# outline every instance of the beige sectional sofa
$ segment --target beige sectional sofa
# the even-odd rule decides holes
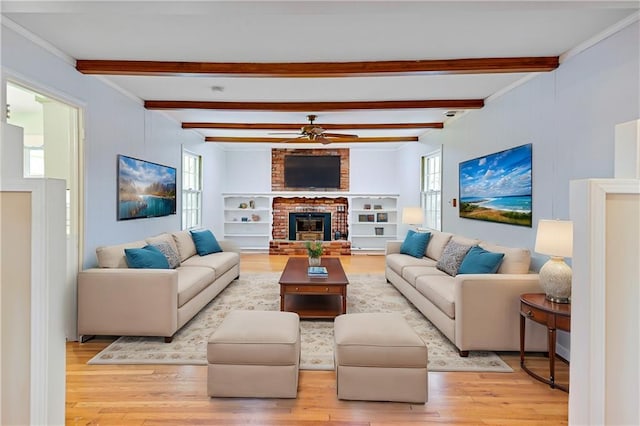
[[[423,257],[419,258],[399,253],[403,241],[388,241],[386,249],[386,277],[400,292],[456,346],[462,356],[467,356],[469,350],[519,351],[519,315],[520,305],[519,296],[524,293],[538,293],[542,291],[538,281],[538,275],[530,272],[530,252],[526,249],[505,247],[449,233],[428,229],[431,235]],[[461,274],[451,276],[435,267],[450,240],[466,245],[478,245],[487,251],[505,253],[497,273],[481,274]],[[527,351],[546,351],[546,328],[527,320]]]
[[[176,332],[239,275],[240,256],[237,248],[231,241],[219,240],[218,242],[223,251],[199,257],[189,231],[178,231],[120,245],[100,247],[96,250],[98,267],[81,271],[78,276],[78,332],[82,340],[92,335],[163,336],[168,342]],[[174,269],[139,269],[129,268],[126,261],[124,248],[138,248],[157,243],[168,243],[180,256],[180,265]]]

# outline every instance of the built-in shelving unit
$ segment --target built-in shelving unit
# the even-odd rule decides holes
[[[234,195],[224,196],[224,238],[233,241],[243,250],[267,250],[269,246],[269,242],[271,233],[271,208],[270,206],[271,198],[263,195],[257,195],[243,194],[241,195]]]
[[[362,250],[384,250],[387,241],[397,239],[398,225],[397,196],[359,196],[357,197],[352,197],[350,208],[351,213],[350,230],[350,236],[353,251]]]

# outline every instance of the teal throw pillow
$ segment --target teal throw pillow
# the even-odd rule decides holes
[[[504,257],[504,253],[496,253],[487,251],[478,246],[473,246],[467,253],[462,262],[458,271],[458,274],[491,274],[496,273]]]
[[[208,230],[190,230],[196,249],[198,255],[202,256],[223,251],[212,232]]]
[[[148,245],[142,248],[130,248],[124,249],[127,265],[131,268],[160,269],[170,269],[170,267],[166,257],[160,250],[153,246]]]
[[[409,230],[400,248],[400,253],[409,255],[417,258],[421,258],[425,255],[425,251],[429,241],[431,233],[418,232],[411,230]]]

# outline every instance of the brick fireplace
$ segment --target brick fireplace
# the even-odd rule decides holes
[[[270,243],[270,254],[294,254],[301,255],[306,254],[305,241],[312,240],[325,240],[324,247],[325,255],[351,255],[350,244],[347,240],[348,232],[348,199],[344,197],[318,197],[306,196],[304,197],[274,197],[272,208],[273,213],[272,236]],[[295,229],[297,219],[305,219],[303,218],[314,219],[310,222],[301,221],[303,229]]]

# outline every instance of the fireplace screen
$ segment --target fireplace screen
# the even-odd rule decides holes
[[[327,241],[331,240],[331,213],[290,213],[289,222],[289,240],[301,240],[305,241],[310,240],[322,240]]]

